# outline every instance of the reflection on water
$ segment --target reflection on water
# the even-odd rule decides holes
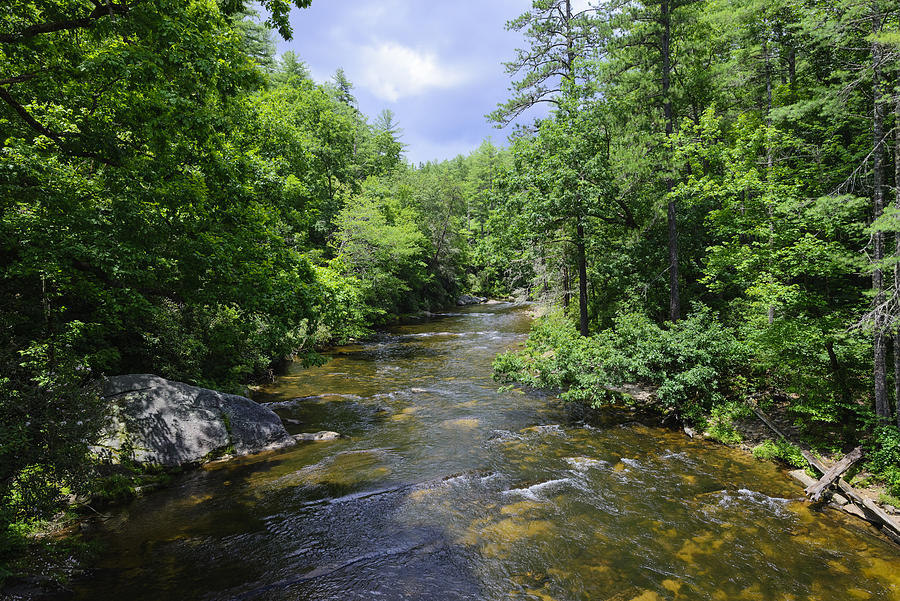
[[[801,490],[772,465],[667,430],[641,425],[624,412],[579,416],[545,396],[517,391],[499,395],[489,373],[494,354],[525,339],[529,318],[517,307],[503,305],[450,314],[420,324],[397,327],[371,341],[335,349],[327,365],[309,369],[296,368],[256,397],[280,413],[293,433],[335,429],[347,437],[332,442],[306,443],[286,451],[237,460],[185,475],[175,486],[120,509],[98,534],[107,549],[95,572],[77,587],[78,599],[244,599],[248,600],[399,599],[663,600],[900,599],[897,549],[839,515],[812,512],[801,499]]]

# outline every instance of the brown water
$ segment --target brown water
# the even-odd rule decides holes
[[[771,464],[667,430],[640,425],[625,412],[578,416],[546,396],[520,392],[498,393],[489,373],[493,355],[523,340],[530,322],[521,308],[501,305],[469,309],[416,325],[397,327],[369,342],[335,349],[331,362],[314,369],[295,368],[256,398],[301,425],[288,425],[295,431],[337,430],[348,438],[221,464],[183,476],[173,487],[130,504],[105,524],[99,536],[106,551],[91,577],[78,585],[78,599],[396,600],[515,599],[549,600],[773,600],[900,599],[899,550],[834,512],[813,513],[801,499],[801,489]]]

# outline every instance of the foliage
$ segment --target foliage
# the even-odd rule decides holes
[[[878,502],[885,505],[890,505],[896,508],[900,508],[900,498],[890,494],[885,493],[881,493],[878,498]]]
[[[266,0],[253,6],[241,0],[153,0],[91,8],[80,2],[16,2],[0,16],[0,345],[0,528],[53,516],[64,497],[100,491],[116,497],[126,484],[111,477],[98,482],[88,449],[101,424],[103,410],[90,383],[107,374],[145,372],[204,386],[239,392],[250,380],[271,377],[273,366],[287,356],[317,362],[316,347],[367,335],[371,326],[402,314],[447,305],[465,285],[469,246],[488,221],[492,182],[499,171],[501,150],[416,169],[404,164],[402,130],[389,110],[371,122],[357,108],[352,85],[340,69],[332,82],[315,83],[302,59],[290,51],[275,59],[271,29],[290,37],[289,8],[309,6],[308,0]]]
[[[410,167],[403,158],[402,129],[389,109],[370,121],[360,110],[344,70],[319,83],[296,53],[274,57],[272,30],[290,38],[289,9],[309,5],[309,0],[149,0],[136,3],[15,0],[0,16],[0,420],[0,527],[19,535],[58,509],[62,499],[97,487],[88,449],[103,414],[90,383],[104,374],[143,372],[231,390],[270,373],[275,362],[291,355],[315,362],[317,346],[365,336],[375,324],[452,303],[460,292],[540,298],[557,309],[535,324],[524,349],[495,359],[497,379],[560,390],[563,398],[602,405],[616,400],[609,388],[632,382],[656,389],[654,404],[732,444],[747,394],[761,390],[782,396],[800,425],[832,446],[867,438],[871,469],[900,493],[898,432],[873,419],[874,337],[883,341],[900,320],[898,252],[882,252],[888,235],[898,233],[896,208],[881,211],[871,200],[900,185],[900,173],[885,169],[899,149],[883,145],[876,131],[897,131],[897,92],[882,85],[900,57],[896,16],[877,3],[739,0],[608,3],[572,13],[570,1],[537,0],[507,27],[524,35],[525,45],[508,65],[512,96],[491,115],[500,124],[545,101],[552,111],[514,135],[507,149],[486,141],[471,155]],[[756,453],[802,464],[794,449],[781,442],[762,445]],[[666,322],[674,289],[693,310],[685,319]]]
[[[90,483],[92,473],[84,463],[89,451],[89,443],[100,424],[101,409],[96,389],[84,386],[89,377],[84,366],[77,363],[58,340],[53,340],[45,347],[28,349],[27,361],[17,364],[6,362],[6,374],[0,381],[0,468],[0,503],[9,517],[15,520],[45,519],[58,510],[65,489],[72,493],[85,493]]]
[[[92,440],[101,422],[102,409],[95,389],[84,386],[90,375],[72,353],[76,336],[53,337],[44,347],[34,345],[18,357],[9,357],[16,349],[1,348],[5,376],[0,379],[0,582],[7,562],[24,548],[26,538],[44,520],[51,518],[66,505],[69,494],[87,494],[94,485],[95,473],[89,459],[90,453],[88,441]]]
[[[808,464],[798,447],[782,439],[776,441],[766,440],[752,449],[752,453],[757,459],[773,460],[777,459],[789,465],[799,468],[806,468]]]
[[[507,73],[517,79],[513,81],[510,90],[512,97],[501,105],[487,117],[495,122],[505,125],[512,121],[522,113],[542,103],[557,104],[561,90],[561,84],[565,80],[575,84],[575,62],[590,57],[598,36],[596,32],[601,23],[594,14],[597,9],[590,7],[574,10],[570,0],[534,0],[526,12],[507,22],[506,30],[522,32],[529,46],[517,49],[515,59],[504,64]]]
[[[876,429],[872,440],[868,443],[866,448],[867,466],[873,473],[885,482],[888,492],[895,497],[900,495],[900,431],[895,425],[882,425]]]
[[[523,350],[505,353],[497,356],[493,364],[496,379],[503,382],[518,382],[529,386],[541,388],[566,389],[567,399],[583,398],[588,400],[593,392],[590,381],[594,376],[591,371],[599,366],[597,359],[597,348],[590,339],[580,337],[570,321],[558,311],[536,320]]]
[[[378,321],[378,316],[400,312],[404,295],[410,291],[410,283],[424,279],[426,237],[417,225],[415,212],[409,207],[403,207],[389,191],[374,189],[378,183],[369,179],[363,193],[350,199],[336,217],[336,230],[334,238],[337,253],[336,262],[360,284],[363,302],[374,311],[371,321]]]
[[[607,389],[627,383],[641,383],[656,389],[656,400],[663,411],[675,411],[686,418],[701,423],[713,406],[723,403],[734,384],[738,383],[745,350],[730,331],[717,321],[708,309],[700,307],[684,320],[664,329],[640,313],[624,313],[617,316],[614,326],[590,338],[579,337],[570,322],[559,313],[537,320],[524,350],[499,356],[494,365],[498,379],[540,387],[565,388],[562,398],[602,404],[610,399]]]
[[[738,445],[743,439],[734,424],[735,420],[752,416],[752,412],[747,404],[738,401],[730,400],[711,408],[704,435],[727,445]]]
[[[266,377],[274,363],[293,354],[309,357],[315,346],[364,335],[379,307],[354,273],[342,270],[328,243],[339,228],[336,218],[368,177],[403,168],[399,130],[391,119],[371,125],[328,84],[316,84],[295,54],[273,59],[270,31],[255,21],[253,11],[243,1],[171,0],[111,4],[108,11],[79,2],[16,2],[0,16],[0,250],[0,531],[8,533],[54,515],[67,499],[110,488],[114,481],[99,481],[88,449],[102,423],[103,409],[91,384],[105,374],[148,372],[191,383],[237,391],[253,378]],[[260,4],[269,25],[289,37],[288,10],[309,1],[266,0]],[[390,290],[404,289],[406,276],[422,288],[423,274],[402,272]],[[404,232],[421,242],[420,226],[406,218]]]
[[[897,16],[879,3],[841,2],[826,4],[801,0],[598,4],[572,21],[566,3],[538,2],[508,27],[525,32],[526,47],[511,61],[512,97],[492,115],[500,122],[537,102],[549,101],[552,112],[512,138],[511,163],[495,194],[498,210],[488,218],[497,233],[480,245],[492,253],[491,261],[478,258],[486,273],[515,275],[516,286],[563,312],[535,328],[522,353],[503,355],[496,363],[498,378],[563,389],[566,397],[604,403],[603,388],[626,382],[657,386],[656,404],[706,429],[708,434],[735,443],[738,435],[729,424],[749,393],[762,391],[784,399],[798,426],[818,445],[836,448],[874,436],[873,402],[900,379],[900,374],[884,375],[884,339],[896,333],[900,273],[896,246],[886,237],[898,232],[896,207],[880,207],[894,199],[900,171],[886,168],[898,152],[892,132],[896,132],[898,95],[887,81],[898,65]],[[587,296],[589,342],[578,341],[571,328],[573,288]],[[704,308],[674,324],[665,322],[674,289],[684,301]],[[896,403],[880,401],[879,419],[887,419]],[[886,458],[881,474],[898,461]],[[590,35],[582,35],[581,24],[590,24]]]

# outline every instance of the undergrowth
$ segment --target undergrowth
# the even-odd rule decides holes
[[[535,322],[524,350],[499,355],[494,362],[495,379],[505,383],[516,382],[538,388],[561,389],[562,400],[585,402],[598,406],[611,403],[608,388],[629,384],[642,384],[656,389],[655,403],[660,412],[674,413],[704,430],[708,428],[726,440],[733,440],[737,433],[726,424],[737,409],[725,403],[731,395],[746,392],[747,382],[739,370],[746,364],[746,349],[731,331],[718,322],[710,310],[699,306],[695,312],[680,322],[661,327],[641,313],[621,313],[615,318],[614,326],[591,337],[581,337],[571,322],[560,312],[551,313]]]
[[[766,440],[752,449],[753,456],[759,459],[772,460],[778,460],[797,468],[806,469],[808,464],[799,447],[782,439],[776,441],[770,440]]]

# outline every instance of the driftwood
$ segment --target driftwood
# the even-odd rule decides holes
[[[816,502],[820,500],[824,491],[830,487],[846,471],[854,464],[862,458],[862,447],[858,446],[849,453],[828,470],[824,474],[816,483],[806,488],[805,491],[812,501]]]
[[[769,428],[781,438],[787,440],[787,438],[758,408],[751,406],[751,408],[760,420],[764,422]]]
[[[900,524],[891,516],[885,512],[871,500],[864,498],[838,474],[837,478],[832,482],[851,503],[841,508],[846,512],[861,518],[879,527],[883,533],[895,543],[900,544]],[[801,448],[801,453],[810,465],[824,475],[830,470],[818,459],[807,450]],[[786,436],[756,407],[751,407],[754,412],[775,434],[789,442]],[[818,483],[822,482],[823,478]]]

